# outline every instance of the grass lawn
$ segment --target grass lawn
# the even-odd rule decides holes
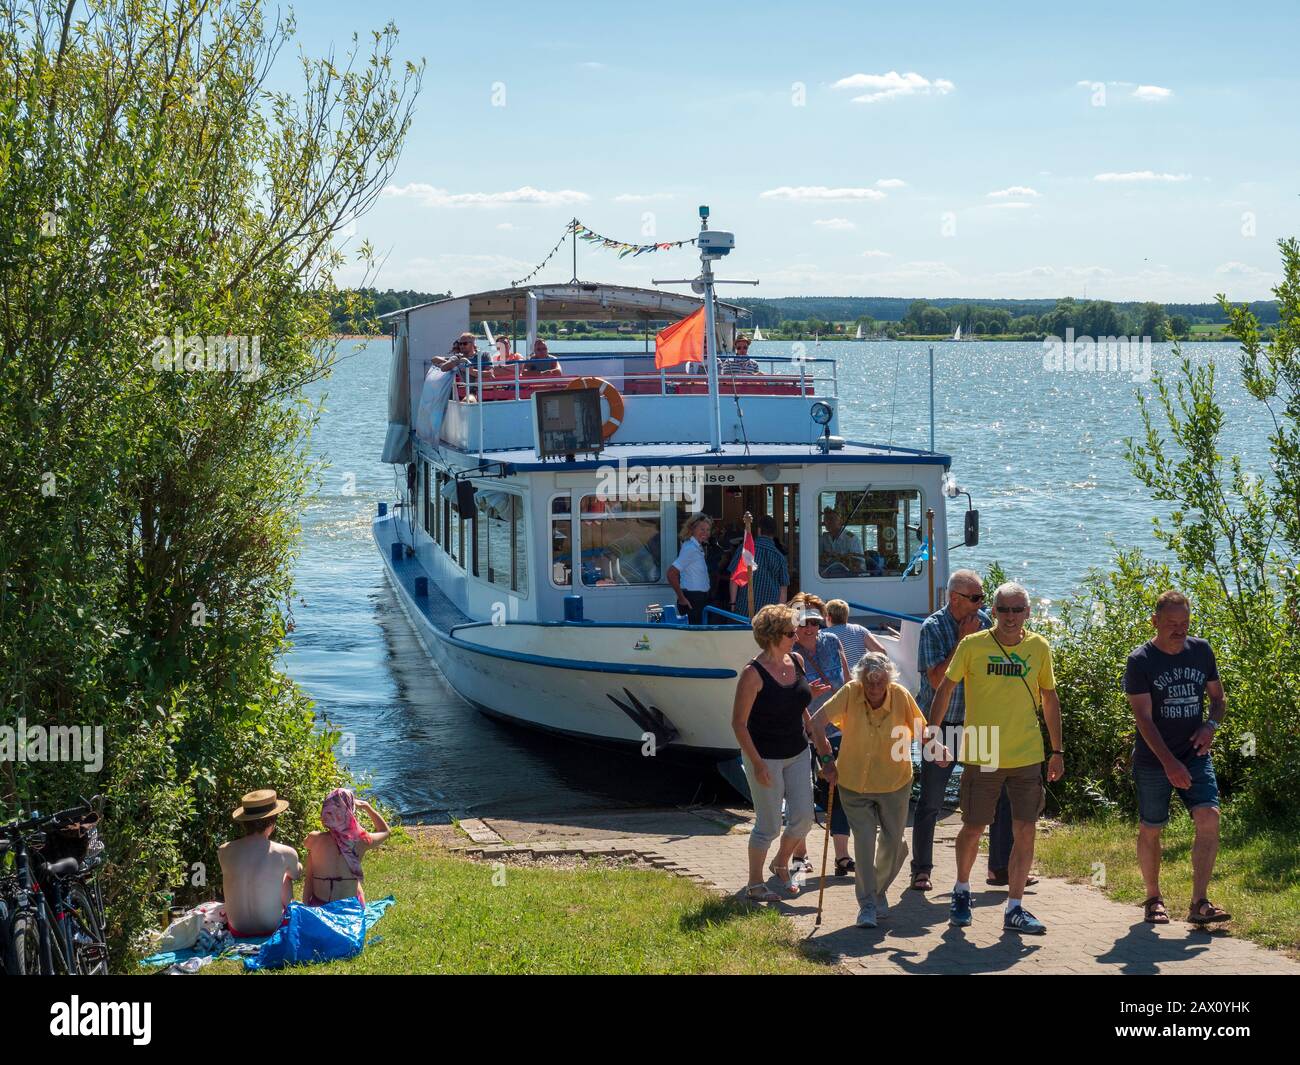
[[[1236,934],[1270,948],[1284,949],[1293,956],[1300,956],[1300,823],[1247,824],[1234,817],[1230,809],[1223,812],[1220,849],[1209,891],[1210,898],[1235,916],[1227,926]],[[1047,835],[1040,834],[1035,849],[1035,868],[1048,875],[1092,881],[1094,863],[1104,863],[1106,895],[1139,906],[1146,897],[1136,859],[1136,822],[1113,819],[1057,826]],[[1190,901],[1193,822],[1183,809],[1177,809],[1164,833],[1161,887],[1172,921],[1184,919]]]
[[[420,973],[513,974],[732,973],[825,974],[836,970],[803,949],[794,925],[773,911],[724,900],[691,881],[657,870],[611,868],[595,862],[573,869],[486,864],[452,856],[431,840],[400,836],[366,858],[366,891],[368,899],[393,894],[397,901],[374,930],[372,944],[356,959],[288,970],[305,974],[389,974]],[[242,973],[241,964],[229,960],[208,966],[203,973]]]

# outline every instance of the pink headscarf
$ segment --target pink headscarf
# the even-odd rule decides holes
[[[363,878],[360,855],[356,849],[356,841],[369,841],[369,835],[360,826],[355,817],[355,798],[351,791],[337,787],[324,799],[321,810],[321,819],[353,876],[360,882]]]

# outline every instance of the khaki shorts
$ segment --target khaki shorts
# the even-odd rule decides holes
[[[1036,822],[1046,806],[1042,762],[1022,767],[984,771],[979,766],[964,766],[959,788],[959,801],[963,824],[986,826],[993,822],[1003,786],[1006,786],[1013,821]]]

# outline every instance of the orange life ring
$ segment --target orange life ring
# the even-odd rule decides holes
[[[609,415],[602,425],[602,438],[608,440],[617,430],[621,424],[625,410],[624,400],[620,392],[607,380],[597,377],[578,377],[568,383],[567,389],[580,389],[597,388],[601,397],[609,403]]]

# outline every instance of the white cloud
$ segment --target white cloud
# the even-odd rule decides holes
[[[427,207],[491,207],[520,204],[550,206],[584,203],[590,200],[590,195],[574,190],[547,191],[524,186],[515,190],[493,193],[451,193],[444,189],[423,183],[409,183],[402,186],[386,185],[381,194],[386,197],[409,198]]]
[[[1190,180],[1191,175],[1185,174],[1156,173],[1149,170],[1142,171],[1120,172],[1106,172],[1095,175],[1094,180],[1102,182],[1179,182]]]
[[[500,230],[507,231],[513,231],[518,228],[514,224],[507,222],[497,223],[496,229]]]
[[[1228,281],[1237,283],[1238,287],[1250,286],[1249,291],[1260,293],[1269,290],[1278,283],[1279,279],[1275,271],[1263,270],[1251,265],[1237,261],[1228,261],[1215,268],[1215,275]],[[1266,294],[1263,298],[1269,298]]]
[[[891,71],[886,74],[869,74],[859,73],[840,79],[832,85],[833,89],[868,89],[873,91],[852,98],[854,103],[873,103],[888,99],[916,95],[944,95],[956,89],[954,83],[942,78],[931,80],[915,72],[900,74],[896,71]]]
[[[876,249],[869,249],[861,253],[861,257],[874,258],[887,258],[892,257],[891,253]]]
[[[595,61],[585,61],[578,64],[579,67],[592,70],[600,70],[607,69],[607,65],[601,62]]]
[[[987,195],[991,198],[999,198],[1022,197],[1036,198],[1041,195],[1035,189],[1025,186],[1012,186],[1007,188],[991,192]]]
[[[620,203],[634,203],[647,202],[661,200],[670,200],[674,198],[673,194],[665,193],[657,193],[639,194],[625,193],[617,195],[613,198],[613,202]]]
[[[901,179],[896,178],[878,179],[874,184],[879,188],[901,188],[906,186],[906,182]]]
[[[885,199],[885,193],[869,188],[832,188],[824,186],[801,186],[797,187],[784,186],[762,192],[760,198],[773,200],[796,201],[851,202]]]
[[[1155,85],[1137,84],[1127,81],[1078,80],[1076,86],[1095,91],[1098,85],[1121,90],[1131,90],[1126,94],[1131,98],[1146,102],[1156,102],[1170,99],[1174,94],[1172,89]]]
[[[814,220],[813,225],[831,230],[851,230],[855,228],[855,224],[847,219],[836,217],[827,219],[818,219]]]
[[[1025,209],[1035,206],[1031,203],[1026,201],[1007,201],[991,204],[982,205],[992,209]]]
[[[404,288],[433,292],[449,291],[457,293],[484,291],[507,286],[511,280],[521,277],[536,266],[536,262],[505,255],[447,253],[431,257],[415,257],[402,261],[390,259],[383,265],[382,282],[385,287]],[[340,270],[340,282],[346,284],[372,284],[374,280],[366,275],[364,263],[349,264]],[[550,273],[544,273],[540,280],[567,280],[569,271],[553,262]]]

